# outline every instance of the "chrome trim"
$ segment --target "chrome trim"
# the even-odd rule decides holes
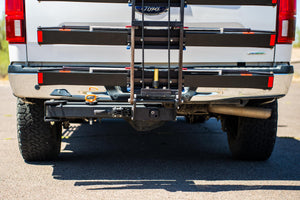
[[[205,69],[207,70],[203,69],[187,69],[182,71],[187,72],[202,72],[206,73],[204,72],[211,73],[217,73],[218,75],[222,75],[223,74],[221,69],[219,70],[209,70]]]
[[[90,67],[89,69],[89,73],[92,73],[96,71],[109,71],[107,70],[112,71],[127,71],[124,66],[124,68],[109,68],[105,67],[107,68],[99,67]]]
[[[98,92],[106,92],[106,90],[104,86],[97,86],[93,85],[89,86],[59,85],[41,86],[40,85],[40,89],[36,90],[37,80],[37,74],[35,73],[9,73],[8,75],[10,84],[13,91],[13,94],[18,97],[49,99],[64,99],[63,97],[55,96],[50,96],[54,89],[65,89],[73,95],[81,95],[85,94],[89,91],[89,87],[93,86],[98,88]]]

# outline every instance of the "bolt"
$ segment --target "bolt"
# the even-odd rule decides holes
[[[35,85],[35,89],[38,90],[40,89],[40,86],[39,85]]]

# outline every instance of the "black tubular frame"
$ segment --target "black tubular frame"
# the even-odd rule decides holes
[[[173,95],[179,103],[181,98],[183,79],[182,78],[183,53],[184,37],[184,20],[184,14],[185,0],[175,0],[181,3],[179,4],[171,4],[171,0],[163,0],[156,2],[156,6],[161,6],[167,3],[168,17],[168,21],[145,21],[144,17],[145,13],[144,11],[145,5],[148,5],[149,1],[141,0],[142,10],[142,21],[137,20],[135,14],[136,8],[136,4],[138,0],[132,0],[132,11],[131,34],[131,55],[131,70],[135,70],[135,58],[134,60],[135,49],[142,49],[141,74],[141,85],[140,92],[135,90],[135,85],[131,86],[131,90],[130,101],[133,104],[136,100],[137,95],[143,96],[144,93],[147,96],[151,96],[155,90],[150,88],[145,88],[145,49],[168,49],[168,63],[167,80],[168,80],[166,92],[171,90],[171,49],[179,49],[178,74],[178,86],[176,90],[177,97]],[[180,7],[180,11],[179,15],[180,21],[171,21],[171,7],[173,6]],[[179,42],[177,46],[171,46],[171,41],[174,39]],[[135,73],[131,73],[130,78],[131,85],[135,80],[134,76]],[[150,28],[145,29],[145,27],[164,27],[167,29],[148,29]],[[145,38],[145,33],[147,33],[147,37]],[[173,38],[171,38],[171,30],[172,34]],[[136,45],[137,43],[141,43],[140,45]],[[147,44],[144,40],[147,39]],[[166,34],[163,32],[166,31]],[[177,28],[179,32],[176,30]],[[157,35],[162,34],[159,36]]]
[[[146,87],[145,86],[144,81],[145,77],[144,73],[145,74],[144,72],[145,68],[145,64],[144,60],[145,56],[145,43],[144,38],[145,40],[144,35],[145,28],[144,21],[145,23],[144,16],[144,0],[142,0],[142,88]]]
[[[171,79],[170,76],[170,55],[171,57],[170,52],[171,54],[170,49],[170,28],[171,28],[170,24],[170,20],[171,6],[171,0],[168,0],[168,89],[170,89],[170,83]]]

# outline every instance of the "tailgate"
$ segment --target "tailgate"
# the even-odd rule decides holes
[[[127,49],[126,41],[122,44],[118,43],[119,37],[114,38],[113,45],[109,45],[105,42],[101,44],[96,42],[103,36],[91,35],[78,36],[70,35],[65,38],[55,38],[60,36],[51,35],[57,42],[50,44],[39,44],[37,34],[39,28],[48,28],[55,27],[59,30],[69,31],[62,27],[84,27],[90,30],[97,28],[121,29],[126,31],[126,26],[131,25],[131,7],[126,3],[109,3],[89,2],[84,0],[72,1],[63,0],[49,1],[26,0],[26,6],[27,56],[29,62],[58,63],[88,63],[92,64],[107,63],[126,64],[130,63],[130,50]],[[240,5],[198,5],[188,4],[185,10],[185,25],[191,33],[194,30],[214,31],[235,30],[240,30],[246,34],[252,35],[252,30],[260,32],[276,32],[276,6],[268,5],[255,5],[258,1],[252,1],[254,5],[241,5],[244,1],[232,0],[232,4],[236,4],[240,3]],[[259,46],[259,41],[248,39],[244,46],[243,40],[235,39],[236,37],[223,38],[211,36],[198,38],[202,45],[189,45],[184,52],[183,62],[187,64],[210,63],[262,62],[273,62],[275,48],[264,46]],[[145,57],[145,62],[150,63],[167,63],[167,51],[159,50],[146,50]],[[145,15],[145,20],[156,20],[167,21],[167,13],[163,8],[157,9],[151,10],[149,15]],[[171,8],[171,17],[175,22],[178,17],[179,8]],[[178,53],[172,50],[171,62],[178,63]],[[136,50],[136,61],[141,60],[141,52]],[[64,40],[72,40],[72,43],[64,44]],[[206,2],[221,2],[215,0]],[[269,40],[267,37],[266,41],[268,44]],[[83,43],[79,41],[89,41]]]

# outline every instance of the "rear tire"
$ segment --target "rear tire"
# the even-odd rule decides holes
[[[272,109],[272,114],[270,118],[266,119],[259,119],[240,117],[230,116],[226,117],[223,122],[223,126],[227,134],[228,141],[231,152],[234,158],[238,159],[247,160],[267,160],[271,156],[274,146],[276,138],[277,128],[278,111],[277,106],[277,99],[275,101],[267,103],[257,102],[250,102],[249,106],[255,106],[264,108],[268,108]]]
[[[24,160],[29,161],[37,161],[52,160],[57,158],[60,152],[61,145],[61,141],[62,129],[61,123],[56,123],[52,125],[48,122],[44,122],[44,101],[36,99],[25,99],[18,98],[17,107],[17,121],[18,135],[19,149],[22,156]]]

